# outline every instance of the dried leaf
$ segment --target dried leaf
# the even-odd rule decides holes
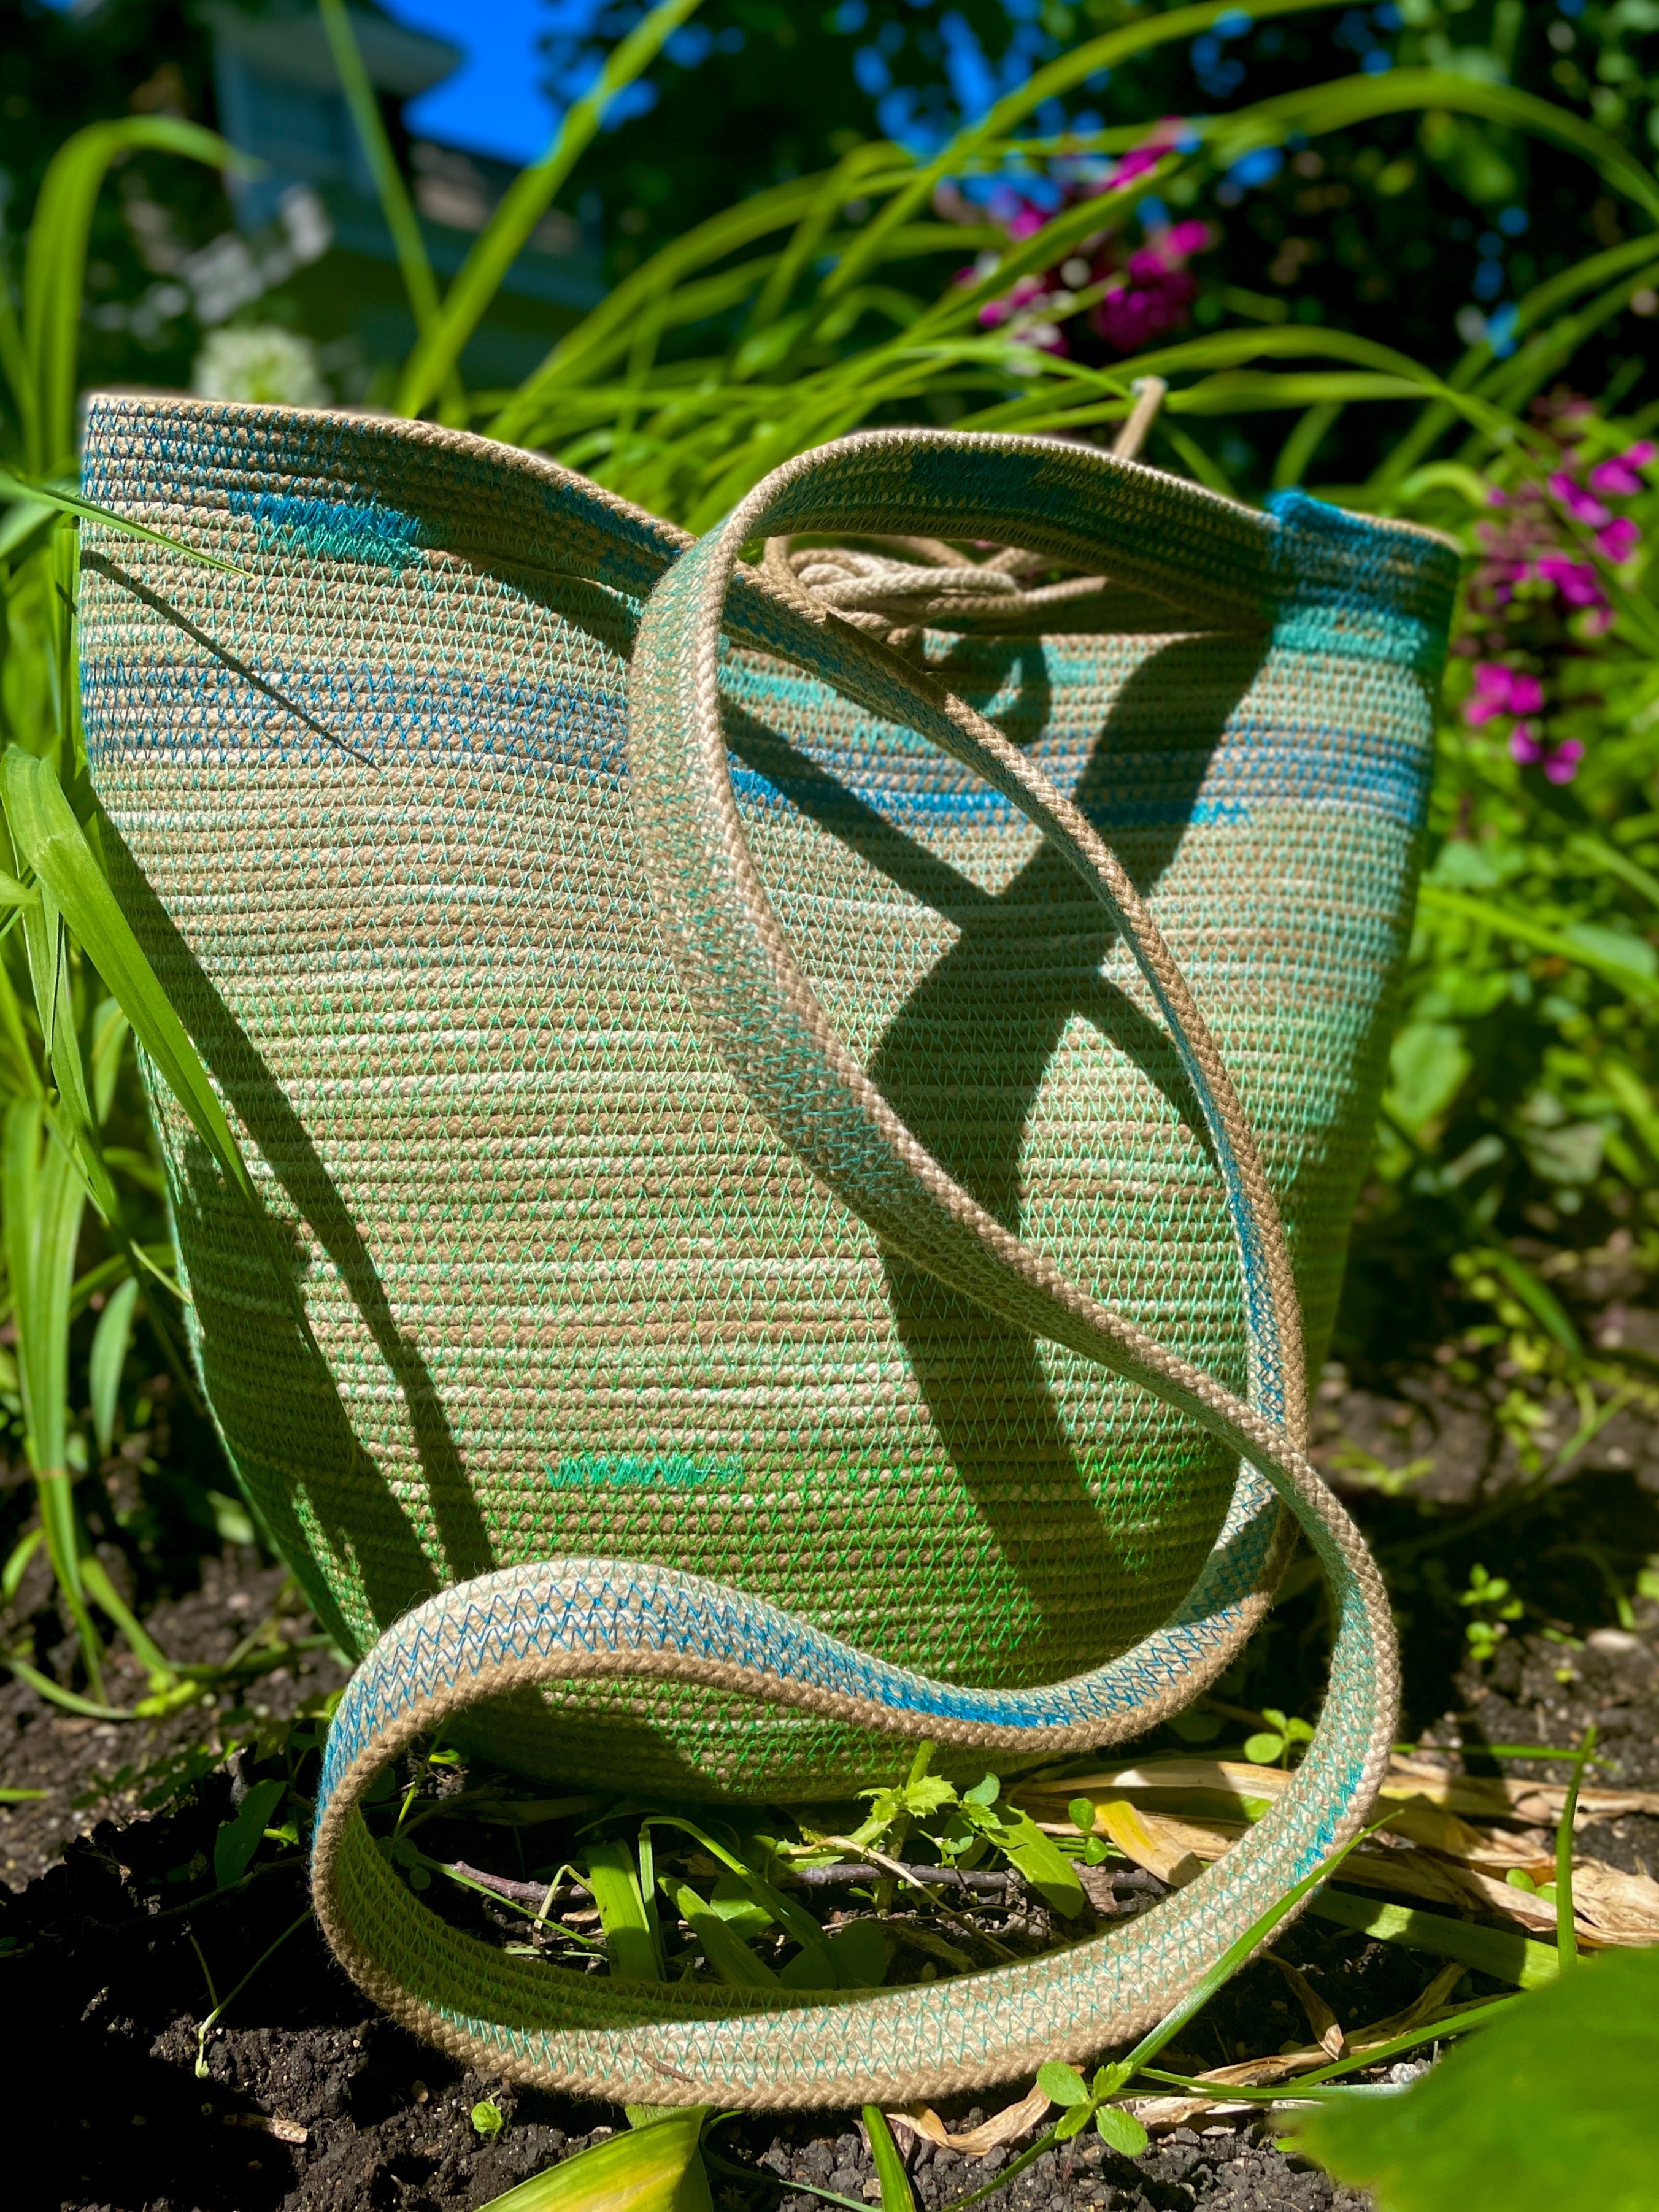
[[[890,2112],[890,2123],[905,2125],[935,2144],[979,2158],[1018,2139],[1039,2124],[1050,2108],[1051,2100],[1035,2085],[1023,2100],[997,2113],[974,2130],[959,2136],[951,2134],[931,2107],[917,2106]]]
[[[1576,1920],[1594,1941],[1603,1944],[1645,1945],[1659,1943],[1659,1881],[1646,1875],[1626,1873],[1595,1859],[1574,1859],[1573,1898]]]
[[[1514,1866],[1541,1881],[1552,1878],[1554,1864],[1553,1851],[1528,1839],[1502,1832],[1481,1832],[1442,1805],[1437,1805],[1419,1794],[1409,1798],[1388,1820],[1388,1832],[1442,1855],[1505,1872]]]
[[[1123,1800],[1107,1799],[1096,1802],[1096,1828],[1135,1863],[1174,1887],[1182,1887],[1201,1873],[1203,1860],[1220,1856],[1237,1838],[1138,1808]]]
[[[1425,1760],[1395,1753],[1383,1785],[1383,1798],[1422,1795],[1450,1810],[1480,1818],[1516,1818],[1541,1825],[1555,1825],[1565,1806],[1568,1785],[1510,1777],[1494,1778],[1452,1775]],[[1659,1792],[1585,1788],[1578,1794],[1577,1824],[1638,1814],[1659,1815]]]
[[[1346,2039],[1343,2031],[1329,2005],[1296,1966],[1272,1952],[1267,1954],[1269,1960],[1279,1972],[1302,2005],[1313,2036],[1331,2061],[1335,2061],[1346,2055]]]
[[[1219,2118],[1259,2112],[1260,2107],[1250,2102],[1231,2101],[1188,2094],[1127,2099],[1124,2106],[1151,2131],[1180,2127],[1202,2114]]]
[[[1138,1802],[1148,1793],[1175,1793],[1203,1798],[1266,1802],[1275,1800],[1293,1779],[1291,1771],[1250,1763],[1173,1754],[1158,1755],[1121,1766],[1103,1768],[1046,1784],[1040,1781],[1025,1783],[1013,1795],[1013,1802],[1030,1809],[1039,1822],[1058,1821],[1064,1814],[1066,1803],[1075,1797],[1127,1797]]]

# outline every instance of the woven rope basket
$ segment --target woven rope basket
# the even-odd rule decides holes
[[[1408,926],[1455,556],[1440,539],[1285,495],[1265,516],[1138,465],[1053,441],[877,432],[791,463],[699,544],[544,459],[429,426],[216,404],[115,399],[92,411],[88,495],[236,564],[235,575],[90,527],[82,597],[86,737],[119,897],[212,1074],[282,1237],[292,1286],[165,1091],[154,1088],[198,1369],[232,1462],[319,1616],[362,1660],[331,1733],[313,1850],[318,1910],[342,1960],[381,2002],[459,2055],[526,2081],[661,2103],[836,2104],[937,2094],[1097,2051],[1164,2010],[1262,1908],[1362,1820],[1393,1734],[1396,1665],[1386,1602],[1356,1534],[1305,1461],[1304,1344],[1322,1352],[1381,1080],[1389,997]],[[1262,1609],[1299,1521],[1333,1577],[1339,1631],[1325,1719],[1294,1785],[1227,1858],[1133,1928],[1023,1966],[907,1990],[773,1992],[574,1977],[463,1937],[415,1899],[369,1840],[358,1803],[385,1760],[434,1724],[528,1775],[682,1797],[836,1797],[902,1771],[921,1736],[966,1777],[1133,1736],[1214,1680]]]

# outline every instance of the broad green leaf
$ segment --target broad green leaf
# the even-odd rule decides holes
[[[1659,952],[1648,939],[1632,932],[1587,921],[1576,921],[1566,925],[1563,935],[1579,957],[1604,973],[1610,969],[1626,969],[1650,981],[1659,975]]]
[[[884,1981],[890,1954],[889,1942],[878,1920],[855,1920],[827,1934],[823,1947],[836,1970],[838,1985],[844,1988],[876,1988]]]
[[[999,1846],[1026,1881],[1054,1911],[1073,1918],[1083,1911],[1086,1899],[1074,1867],[1051,1837],[1043,1833],[1027,1814],[1021,1813],[1004,1821],[995,1838]]]
[[[1322,2108],[1299,2123],[1297,2142],[1341,2180],[1372,2191],[1381,2212],[1650,2212],[1655,2201],[1653,2143],[1641,2114],[1650,2110],[1659,2069],[1659,1949],[1605,1951],[1451,2051],[1432,2072],[1395,2100]]]
[[[1447,1023],[1419,1021],[1407,1024],[1396,1036],[1390,1054],[1389,1096],[1391,1109],[1406,1127],[1418,1133],[1449,1105],[1471,1070],[1473,1061],[1459,1027]]]

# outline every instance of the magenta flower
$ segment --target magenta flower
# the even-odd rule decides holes
[[[1603,557],[1615,566],[1629,558],[1641,541],[1643,532],[1631,518],[1622,516],[1613,519],[1597,533],[1595,543]]]
[[[1512,732],[1509,743],[1510,756],[1521,766],[1540,766],[1547,780],[1559,787],[1572,781],[1584,750],[1581,740],[1571,737],[1554,743],[1541,735],[1535,725],[1520,721]]]
[[[1120,159],[1112,173],[1110,182],[1113,187],[1122,186],[1156,167],[1166,148],[1162,146],[1148,144],[1127,152]]]
[[[1533,564],[1533,573],[1540,580],[1553,585],[1567,605],[1576,607],[1597,607],[1606,604],[1606,596],[1592,562],[1563,555],[1553,554],[1538,558]]]
[[[1174,225],[1156,240],[1157,247],[1167,261],[1175,260],[1183,261],[1208,246],[1210,236],[1208,225],[1200,220],[1190,219]]]
[[[1609,510],[1565,471],[1559,471],[1548,477],[1548,489],[1575,520],[1593,526],[1606,524],[1610,519]]]
[[[1544,702],[1542,687],[1537,677],[1496,663],[1480,662],[1475,666],[1474,692],[1463,708],[1465,720],[1471,726],[1479,726],[1503,714],[1525,715],[1540,711]]]
[[[1169,269],[1156,252],[1145,249],[1132,255],[1127,264],[1128,285],[1097,303],[1089,320],[1095,331],[1118,353],[1127,355],[1139,351],[1153,340],[1183,324],[1196,289],[1194,280],[1186,271]]]
[[[1645,489],[1637,471],[1650,464],[1659,452],[1659,447],[1650,441],[1642,441],[1620,455],[1606,459],[1591,471],[1589,481],[1594,489],[1607,496],[1626,497],[1634,495]]]

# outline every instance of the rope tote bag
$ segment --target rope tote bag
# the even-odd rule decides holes
[[[92,526],[82,590],[86,738],[118,896],[209,1067],[281,1237],[290,1284],[167,1092],[153,1085],[198,1368],[231,1462],[319,1616],[362,1659],[331,1729],[313,1846],[315,1899],[331,1944],[367,1991],[457,2056],[527,2082],[641,2102],[781,2106],[908,2101],[1091,2054],[1158,2017],[1256,1915],[1362,1820],[1393,1735],[1397,1667],[1387,1602],[1358,1535],[1306,1461],[1304,1343],[1323,1346],[1381,1078],[1389,1000],[1409,921],[1455,555],[1441,539],[1285,495],[1265,516],[1140,465],[1059,441],[889,431],[852,437],[779,470],[700,543],[543,459],[432,426],[201,403],[112,398],[91,413],[88,495],[236,565],[236,575]],[[1215,1679],[1260,1613],[1299,1525],[1331,1578],[1338,1628],[1324,1717],[1295,1782],[1224,1860],[1131,1926],[1030,1962],[911,1989],[775,1992],[585,1977],[494,1950],[441,1922],[374,1846],[360,1802],[385,1762],[434,1725],[531,1776],[679,1798],[821,1800],[895,1778],[921,1737],[967,1777],[1133,1736]]]

